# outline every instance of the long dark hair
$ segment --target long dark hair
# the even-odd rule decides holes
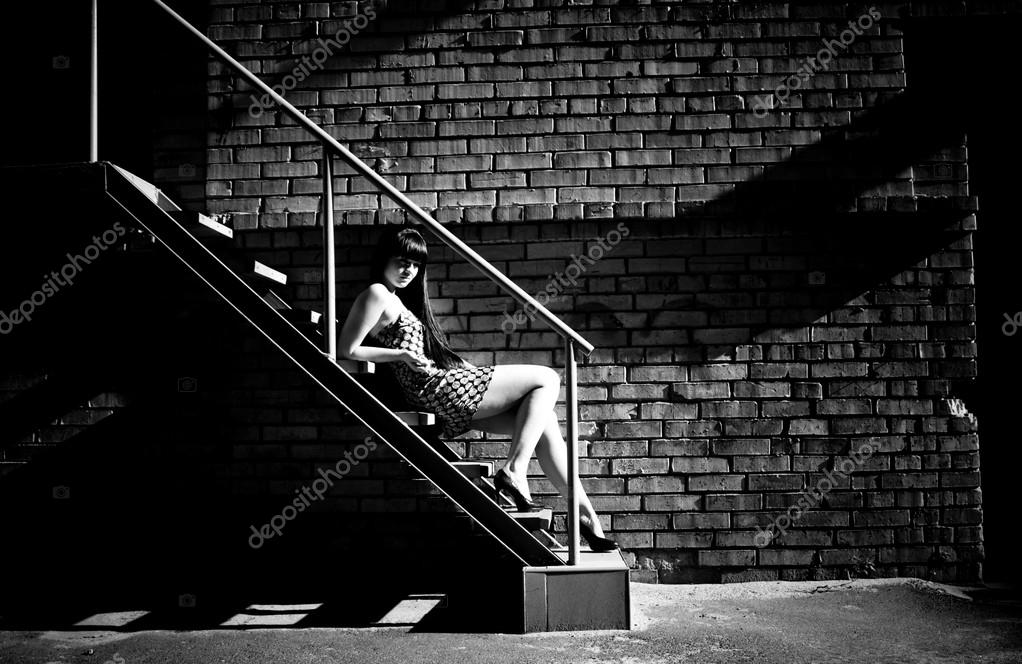
[[[396,290],[396,294],[405,306],[423,322],[423,343],[425,356],[442,369],[452,369],[465,367],[462,358],[450,348],[446,335],[438,323],[431,308],[428,292],[427,265],[427,245],[423,237],[416,229],[392,227],[383,231],[376,246],[372,260],[370,277],[372,281],[387,285],[384,273],[391,258],[404,258],[420,262],[420,268],[416,276],[405,288]]]

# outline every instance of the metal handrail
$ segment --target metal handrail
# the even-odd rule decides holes
[[[564,338],[571,338],[587,357],[595,347],[548,310],[459,239],[324,130],[312,120],[262,81],[202,32],[193,26],[161,0],[151,0],[180,24],[204,42],[213,53],[241,75],[244,79],[274,100],[287,114],[311,133],[361,175],[365,177],[396,203],[419,220],[445,243],[489,278],[499,284],[520,304],[534,307],[542,319]]]
[[[280,108],[321,142],[324,148],[323,162],[324,168],[324,303],[326,355],[336,360],[336,339],[333,244],[332,158],[327,151],[332,151],[424,226],[434,235],[492,281],[496,282],[523,307],[533,306],[539,317],[564,339],[565,358],[568,464],[568,565],[576,565],[579,557],[579,498],[575,489],[578,482],[577,425],[577,370],[574,352],[577,347],[588,357],[595,347],[459,239],[318,125],[250,71],[218,45],[161,0],[151,0],[173,19],[205,44],[210,51],[252,85],[278,104]],[[97,54],[97,0],[93,0],[91,122],[90,144],[92,161],[98,160]]]

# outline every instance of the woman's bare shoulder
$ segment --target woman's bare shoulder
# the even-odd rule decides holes
[[[370,285],[356,296],[356,302],[362,302],[367,305],[382,304],[386,304],[390,302],[391,296],[390,291],[382,284],[377,282]]]

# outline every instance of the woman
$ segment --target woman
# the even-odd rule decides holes
[[[528,511],[543,507],[532,501],[527,480],[528,463],[535,450],[545,475],[562,495],[567,495],[567,452],[554,408],[560,391],[560,376],[553,368],[531,365],[472,366],[452,351],[430,307],[426,269],[427,245],[419,232],[410,228],[385,230],[377,246],[371,267],[371,285],[357,296],[339,336],[339,354],[348,359],[389,364],[409,404],[435,413],[443,424],[443,437],[452,438],[471,428],[513,437],[509,457],[493,478],[498,491],[512,498],[519,510]],[[606,551],[619,548],[615,541],[605,538],[598,518],[580,482],[575,484],[580,506],[580,532],[593,551]],[[375,338],[383,348],[361,345],[367,335]]]

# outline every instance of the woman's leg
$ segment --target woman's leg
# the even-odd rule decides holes
[[[561,495],[567,499],[569,482],[568,477],[567,445],[560,433],[560,426],[555,413],[550,411],[548,422],[537,448],[537,455],[544,473]],[[580,516],[589,518],[592,529],[597,536],[603,537],[604,535],[599,519],[579,479],[576,479],[575,491],[578,496]]]
[[[494,370],[490,385],[473,418],[471,426],[476,427],[476,422],[513,410],[514,418],[511,447],[504,469],[511,475],[515,485],[525,497],[531,499],[527,482],[528,463],[536,449],[547,423],[548,416],[553,414],[560,390],[560,376],[552,368],[535,365],[497,365]]]
[[[538,459],[545,474],[557,491],[567,499],[568,478],[567,473],[567,448],[560,431],[560,426],[555,413],[551,410],[547,415],[545,424],[537,446]],[[514,413],[507,412],[478,420],[473,420],[472,427],[480,430],[503,435],[513,435],[516,428],[516,419]],[[588,517],[596,534],[602,537],[603,531],[597,515],[580,481],[576,485],[576,491],[579,497],[580,515]]]

